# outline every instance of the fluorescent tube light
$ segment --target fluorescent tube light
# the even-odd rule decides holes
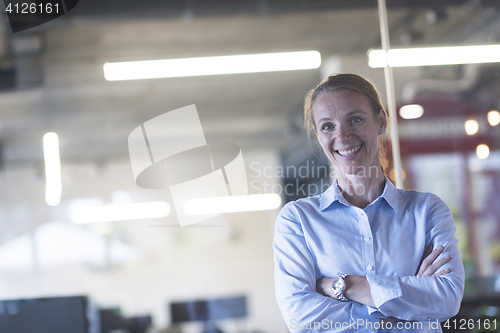
[[[369,66],[373,68],[381,68],[386,66],[388,57],[389,66],[394,67],[423,66],[448,65],[461,64],[486,63],[500,62],[500,45],[481,45],[477,46],[461,46],[443,47],[421,48],[397,49],[390,49],[387,54],[384,50],[371,50],[368,52],[369,60]]]
[[[184,209],[187,214],[192,215],[217,214],[223,213],[251,211],[270,210],[278,208],[281,203],[281,199],[279,195],[272,193],[268,194],[263,194],[221,197],[209,198],[193,199],[187,200],[184,204]]]
[[[115,221],[136,220],[143,219],[160,218],[168,216],[171,210],[170,205],[166,202],[161,201],[157,202],[140,203],[121,205],[111,205],[87,207],[81,207],[77,208],[71,212],[71,218],[73,222],[81,224],[86,223],[111,222]]]
[[[59,144],[58,135],[52,131],[44,135],[43,140],[43,145],[45,168],[46,183],[45,200],[48,205],[53,206],[57,206],[60,202],[62,189],[60,156],[59,151]]]
[[[424,112],[424,108],[420,105],[416,104],[408,104],[410,105],[405,105],[400,108],[399,112],[400,116],[404,119],[416,119],[422,116]]]
[[[321,54],[317,51],[305,51],[301,52],[291,52],[227,56],[205,57],[176,59],[107,63],[103,65],[105,79],[109,81],[143,79],[178,77],[213,75],[263,72],[282,71],[308,69],[313,69],[318,68],[321,64]]]

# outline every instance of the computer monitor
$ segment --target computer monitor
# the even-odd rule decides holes
[[[247,313],[246,296],[237,296],[235,297],[231,297],[201,300],[195,300],[180,302],[176,302],[170,303],[171,321],[175,324],[184,322],[197,321],[204,322],[205,326],[204,332],[222,332],[213,325],[213,321],[219,320],[246,317]]]
[[[90,328],[96,327],[89,322],[88,312],[88,299],[84,296],[73,296],[69,297],[59,297],[7,300],[0,300],[0,332],[31,333],[90,333],[96,331]]]
[[[193,301],[179,302],[175,302],[170,304],[171,319],[173,323],[179,323],[193,321],[204,321],[208,320],[208,311],[206,301],[194,300]]]
[[[123,317],[119,308],[99,308],[100,326],[100,333],[111,333],[120,330],[130,333],[145,333],[152,324],[152,318],[150,315],[146,315],[129,317]]]
[[[246,296],[237,296],[239,297],[234,297],[214,299],[210,299],[206,301],[208,312],[208,316],[209,320],[216,320],[225,319],[246,317],[247,315]]]
[[[103,309],[99,309],[100,327],[100,333],[109,333],[116,330],[126,328],[126,324],[124,319],[121,314],[120,308],[109,308]]]
[[[150,315],[141,315],[143,316],[139,316],[129,317],[125,319],[127,324],[127,326],[129,333],[146,333],[148,329],[152,324],[152,316]]]

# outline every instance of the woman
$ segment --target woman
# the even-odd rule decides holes
[[[464,278],[463,266],[457,246],[453,218],[447,207],[436,195],[396,189],[384,175],[380,163],[379,149],[381,138],[386,131],[388,119],[376,88],[363,77],[352,74],[338,74],[329,77],[308,93],[305,103],[305,121],[336,170],[337,178],[331,187],[320,195],[291,202],[284,206],[277,218],[274,241],[276,297],[288,329],[293,332],[352,332],[380,332],[392,329],[415,332],[441,332],[439,322],[454,316],[458,311],[463,294]]]

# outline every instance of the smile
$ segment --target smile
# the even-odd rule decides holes
[[[338,153],[343,156],[349,156],[355,153],[360,150],[360,149],[362,146],[363,145],[359,145],[359,146],[350,150],[344,151],[338,151],[337,149],[337,153]]]

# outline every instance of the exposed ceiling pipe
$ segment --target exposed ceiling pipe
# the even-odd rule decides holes
[[[407,102],[411,101],[420,93],[424,91],[442,92],[451,93],[457,93],[465,91],[473,87],[478,81],[480,77],[480,71],[481,65],[466,65],[464,68],[464,73],[463,77],[457,80],[442,80],[426,79],[408,82],[404,86],[402,90],[401,97],[402,101]]]

